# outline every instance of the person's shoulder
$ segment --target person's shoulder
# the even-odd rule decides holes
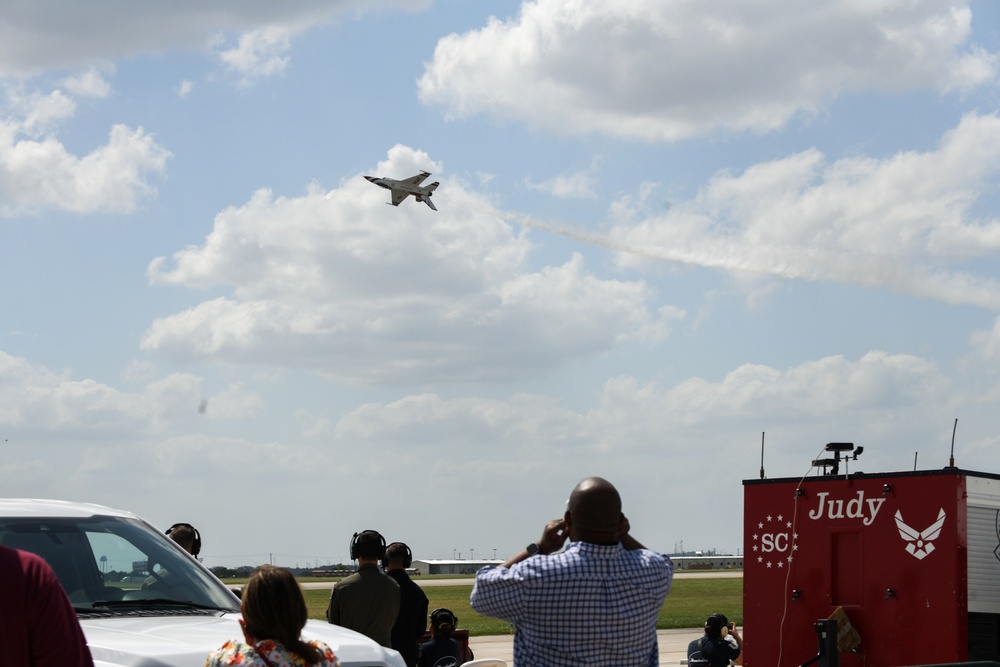
[[[397,582],[401,588],[407,590],[411,592],[415,595],[424,595],[422,587],[410,578],[408,577],[404,580],[397,580]]]
[[[236,640],[229,640],[224,643],[221,648],[211,651],[208,656],[205,663],[206,667],[226,667],[230,665],[242,665],[248,667],[254,667],[260,663],[252,646]]]
[[[314,639],[306,642],[320,651],[322,655],[322,662],[319,664],[335,666],[340,664],[339,662],[330,646],[323,641]]]
[[[356,571],[354,573],[347,576],[335,583],[334,588],[347,586],[356,582],[361,579],[361,574]]]
[[[33,552],[3,547],[6,556],[12,561],[19,561],[22,569],[26,570],[29,566],[47,569],[48,565],[44,559]]]
[[[640,549],[630,550],[622,549],[621,556],[626,559],[636,562],[646,563],[660,567],[668,567],[672,569],[673,565],[672,559],[667,555],[648,549]]]
[[[58,582],[56,575],[47,562],[40,556],[32,552],[20,550],[10,550],[14,553],[11,559],[12,564],[18,563],[21,576],[26,578],[37,584],[53,584]]]

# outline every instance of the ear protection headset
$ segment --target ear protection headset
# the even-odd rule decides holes
[[[389,555],[388,553],[390,549],[396,551],[399,549],[392,549],[398,546],[405,550],[405,554],[402,564],[404,568],[409,568],[412,563],[412,553],[409,547],[405,543],[399,542],[393,542],[386,547],[385,552],[382,558],[382,563],[383,569],[388,569]]]
[[[354,533],[350,546],[350,556],[352,560],[356,560],[358,558],[357,549],[359,537],[365,534],[372,534],[378,538],[380,545],[375,558],[382,559],[384,556],[386,547],[386,543],[384,537],[376,531],[372,530],[362,530],[364,531]]]
[[[451,628],[443,632],[450,636],[458,624],[458,618],[449,610],[445,608],[437,608],[430,613],[430,618],[432,631],[437,632],[439,624],[449,624]]]
[[[722,635],[723,628],[728,629],[728,620],[724,615],[716,613],[708,617],[708,618],[705,624],[705,630],[706,634],[712,637],[718,637]]]
[[[194,534],[194,539],[191,552],[193,556],[198,556],[202,545],[200,534],[197,529],[188,523],[175,523],[165,531],[166,536],[170,536],[172,532],[176,529],[183,527],[189,528]]]

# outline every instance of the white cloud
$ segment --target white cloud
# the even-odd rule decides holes
[[[107,97],[111,92],[111,86],[104,77],[98,70],[92,68],[76,76],[68,77],[64,79],[63,84],[69,92],[80,97],[101,98]]]
[[[82,156],[71,154],[60,141],[58,133],[61,125],[76,113],[76,101],[59,89],[50,92],[28,91],[22,86],[7,86],[0,108],[0,191],[0,217],[30,214],[51,210],[84,214],[98,212],[126,213],[135,210],[142,200],[155,196],[156,188],[149,182],[149,175],[164,174],[167,160],[171,154],[141,128],[133,129],[121,124],[111,127],[107,143]],[[98,72],[90,71],[80,76],[67,78],[63,83],[77,94],[98,97],[108,95],[111,89]]]
[[[135,210],[141,200],[154,196],[157,189],[146,180],[149,174],[163,174],[169,153],[141,128],[133,130],[123,125],[115,125],[109,134],[108,143],[81,157],[70,154],[55,137],[49,136],[36,140],[18,137],[18,128],[0,121],[0,216],[24,215],[44,210],[59,210],[82,214],[103,211],[117,213],[126,213]]]
[[[634,264],[650,257],[721,269],[750,278],[767,275],[808,280],[830,280],[881,288],[921,297],[1000,310],[1000,283],[988,267],[978,272],[964,264],[970,260],[996,258],[1000,250],[1000,219],[976,219],[971,211],[978,198],[996,188],[1000,174],[1000,117],[970,114],[943,137],[937,151],[901,153],[887,158],[849,157],[830,163],[815,149],[752,166],[740,174],[720,172],[692,199],[675,205],[664,214],[634,222],[636,218],[624,205],[615,209],[623,219],[604,243],[627,252],[620,255],[622,264]]]
[[[60,0],[34,0],[30,2],[0,4],[0,76],[33,74],[48,69],[103,63],[142,53],[155,53],[170,49],[205,49],[221,32],[252,33],[261,29],[299,27],[326,23],[339,13],[391,7],[412,11],[423,9],[430,5],[430,0],[308,0],[292,3],[276,3],[269,0],[221,0],[209,3],[185,0],[167,3],[118,3],[107,0],[97,0],[83,4],[67,3]]]
[[[599,353],[624,340],[658,340],[680,314],[669,309],[656,314],[648,309],[654,293],[643,283],[600,279],[587,271],[581,256],[534,272],[525,267],[531,247],[524,232],[517,235],[502,213],[458,181],[445,181],[436,193],[438,213],[409,200],[398,207],[385,207],[386,193],[356,176],[328,193],[315,186],[302,198],[274,198],[269,191],[258,191],[246,205],[221,212],[204,244],[152,261],[149,271],[152,282],[197,287],[233,286],[233,296],[216,298],[154,322],[143,339],[142,347],[178,359],[222,359],[234,362],[302,366],[354,380],[422,382],[438,379],[483,380],[537,375],[575,359]],[[440,171],[424,153],[397,145],[375,173],[402,177],[421,169]]]
[[[670,384],[621,375],[596,386],[577,406],[547,393],[521,392],[498,397],[419,392],[312,415],[299,409],[290,419],[315,432],[272,439],[266,433],[214,435],[195,407],[202,394],[199,379],[185,374],[170,375],[130,395],[88,379],[76,380],[0,352],[0,429],[13,437],[0,468],[8,493],[76,497],[130,509],[166,525],[179,515],[199,517],[199,528],[230,547],[211,550],[213,559],[260,551],[262,546],[231,528],[228,516],[197,510],[199,502],[224,507],[233,485],[210,483],[238,469],[234,483],[256,489],[282,488],[283,494],[251,494],[240,509],[253,514],[257,502],[289,511],[307,501],[319,481],[348,494],[392,484],[394,498],[406,497],[421,505],[446,485],[453,495],[475,500],[455,507],[455,520],[468,526],[463,535],[470,545],[506,545],[534,519],[540,525],[547,517],[509,516],[503,500],[514,487],[532,510],[548,513],[579,478],[598,471],[616,483],[628,499],[627,514],[648,543],[666,548],[678,538],[676,523],[657,521],[664,507],[683,507],[704,483],[697,471],[713,460],[730,475],[715,492],[719,503],[740,507],[739,478],[755,476],[759,463],[761,430],[768,431],[766,468],[770,477],[800,475],[825,442],[844,440],[866,445],[866,455],[850,469],[893,470],[920,448],[924,468],[946,461],[947,447],[933,448],[933,440],[947,442],[953,416],[989,424],[1000,399],[968,389],[980,379],[995,387],[995,372],[970,365],[970,377],[949,366],[949,374],[930,360],[911,355],[873,351],[854,359],[835,356],[806,361],[784,369],[746,363],[717,378],[691,377]],[[352,524],[376,525],[387,533],[406,535],[407,525],[396,521],[397,501],[376,493],[347,526],[332,525],[349,536]],[[958,440],[957,458],[989,471],[1000,464],[999,451],[989,437]],[[232,392],[235,402],[260,412],[261,403],[237,384],[209,397],[207,415]],[[435,529],[421,536],[422,549],[443,549],[455,536]],[[297,553],[330,553],[328,544],[295,541]],[[684,540],[711,539],[692,526],[684,525]],[[738,533],[740,514],[737,508],[721,525]],[[175,492],[185,484],[199,485],[194,499]],[[42,446],[42,430],[67,445]],[[242,408],[231,417],[240,421],[248,415]],[[162,508],[165,493],[174,501]],[[992,433],[985,425],[975,432]]]
[[[1000,318],[997,318],[992,329],[975,331],[971,334],[971,346],[974,352],[977,362],[984,361],[991,363],[1000,362]]]
[[[431,393],[409,395],[387,403],[365,403],[341,418],[336,425],[336,440],[379,449],[406,442],[405,452],[419,460],[455,460],[489,451],[502,451],[504,460],[516,459],[528,468],[551,473],[554,460],[578,472],[580,460],[588,466],[605,466],[610,476],[632,466],[645,467],[652,460],[670,461],[656,468],[660,480],[676,479],[690,491],[686,477],[713,458],[734,469],[756,469],[761,430],[774,430],[774,444],[768,445],[774,468],[790,475],[808,462],[811,449],[838,437],[857,438],[859,443],[882,441],[882,451],[871,451],[869,458],[885,462],[921,442],[959,408],[970,414],[967,398],[934,363],[916,356],[872,351],[855,360],[834,356],[810,361],[785,369],[749,364],[737,367],[717,381],[693,376],[671,386],[626,376],[610,379],[579,409],[549,395],[521,393],[501,398],[471,397],[447,398]],[[503,472],[494,481],[516,477],[524,488],[531,486],[523,476]],[[486,456],[480,467],[491,465]],[[745,437],[749,446],[738,446]]]
[[[112,433],[116,439],[161,433],[194,422],[198,415],[199,403],[205,395],[200,377],[185,373],[175,373],[150,381],[134,392],[126,392],[89,378],[74,379],[69,371],[56,372],[22,358],[0,351],[0,427],[17,429],[24,432],[71,435],[74,440],[89,440],[100,434]],[[209,405],[206,415],[218,420],[243,420],[252,417],[261,407],[261,398],[239,384],[233,384],[206,398]]]
[[[179,98],[183,99],[188,97],[194,89],[195,85],[193,81],[187,80],[183,80],[176,88],[176,92]]]
[[[581,198],[592,199],[596,197],[595,187],[597,183],[597,179],[592,170],[582,170],[574,172],[560,174],[551,179],[536,183],[529,179],[524,182],[529,189],[547,193],[560,198]]]
[[[240,36],[236,47],[219,51],[219,57],[228,67],[240,75],[244,84],[248,84],[258,79],[283,74],[290,62],[287,54],[291,46],[291,40],[294,35],[294,31],[286,27],[269,26],[245,33]]]
[[[998,71],[998,56],[969,44],[971,10],[963,3],[949,5],[929,0],[908,3],[782,2],[651,3],[640,0],[540,0],[523,3],[518,18],[504,21],[492,17],[484,28],[441,38],[418,86],[422,102],[445,106],[449,117],[462,118],[484,112],[562,133],[601,133],[629,139],[672,141],[720,129],[765,132],[780,128],[798,113],[814,113],[839,96],[859,91],[944,90],[975,86],[992,80]]]
[[[41,136],[48,132],[60,122],[73,116],[76,110],[76,102],[59,89],[44,93],[37,91],[26,91],[21,87],[8,86],[5,90],[5,103],[2,108],[6,108],[8,118],[0,119],[0,139],[13,138],[20,134],[34,138]]]

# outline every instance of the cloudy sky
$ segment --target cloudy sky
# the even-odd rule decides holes
[[[636,538],[658,549],[742,549],[742,480],[759,477],[762,433],[767,477],[799,477],[828,441],[850,441],[866,448],[850,469],[877,472],[946,466],[956,418],[955,462],[963,468],[1000,473],[1000,7],[993,2],[752,2],[337,0],[142,3],[33,0],[0,7],[0,495],[62,498],[127,508],[162,528],[186,520],[202,530],[207,565],[273,562],[289,565],[346,560],[351,533],[370,527],[410,544],[417,558],[505,556],[536,539],[579,478],[600,474],[618,485]],[[402,177],[433,171],[438,213],[411,199],[396,208],[363,175]]]

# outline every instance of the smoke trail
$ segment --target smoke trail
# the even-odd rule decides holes
[[[669,260],[693,263],[683,259],[668,256],[658,253],[652,253],[645,249],[614,241],[606,236],[594,233],[585,232],[561,225],[556,225],[536,220],[525,214],[495,211],[493,212],[507,221],[521,226],[560,235],[583,243],[600,247],[612,251],[638,255],[657,260]]]

